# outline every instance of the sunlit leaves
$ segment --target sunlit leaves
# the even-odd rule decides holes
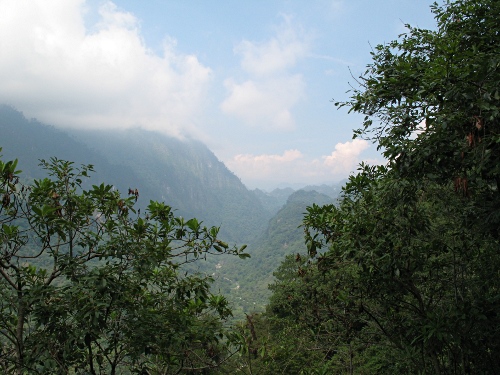
[[[234,254],[245,258],[244,247],[231,246],[217,238],[219,227],[205,228],[199,220],[175,217],[171,208],[163,202],[151,202],[143,216],[134,210],[135,197],[124,198],[110,185],[102,184],[83,189],[82,184],[92,170],[92,166],[77,167],[71,162],[53,159],[41,162],[49,177],[33,181],[32,185],[19,184],[15,162],[1,163],[0,186],[3,198],[0,214],[0,281],[1,285],[0,328],[5,333],[2,337],[2,351],[10,373],[27,371],[67,373],[84,369],[90,373],[118,373],[155,368],[163,373],[177,373],[185,368],[215,368],[229,354],[221,322],[232,315],[226,299],[210,292],[211,277],[179,272],[183,265],[210,254]]]

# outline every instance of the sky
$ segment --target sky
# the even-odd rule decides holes
[[[433,29],[436,25],[430,9],[431,0],[259,0],[245,1],[223,0],[0,0],[0,103],[11,105],[26,116],[62,128],[99,129],[142,128],[181,138],[192,138],[202,141],[250,188],[272,188],[337,182],[355,170],[360,162],[383,163],[383,159],[370,142],[352,138],[352,131],[361,125],[361,116],[337,109],[331,100],[344,101],[349,98],[348,90],[370,62],[370,52],[376,45],[390,42],[406,31],[405,24]]]

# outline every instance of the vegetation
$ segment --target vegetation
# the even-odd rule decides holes
[[[0,255],[0,367],[2,373],[29,374],[67,373],[90,374],[141,373],[172,374],[182,372],[207,372],[223,363],[231,354],[227,333],[222,324],[231,314],[226,298],[210,293],[210,278],[182,272],[182,265],[212,254],[234,254],[245,258],[244,248],[231,247],[217,238],[218,227],[205,228],[195,219],[186,220],[174,216],[170,207],[152,200],[143,216],[134,210],[135,197],[124,198],[109,185],[94,185],[89,189],[82,189],[82,184],[92,170],[91,166],[76,168],[69,162],[53,159],[42,164],[50,176],[27,185],[20,183],[17,161],[0,162],[0,236],[1,240]],[[36,260],[41,260],[45,266],[36,266]]]
[[[262,280],[271,281],[271,295],[264,314],[248,314],[231,329],[222,324],[231,314],[226,298],[210,291],[211,278],[186,271],[187,265],[212,253],[245,256],[244,247],[232,248],[218,239],[218,228],[203,228],[198,220],[175,217],[167,205],[152,201],[143,215],[135,211],[133,198],[123,198],[108,184],[85,189],[83,183],[92,167],[75,168],[73,164],[55,159],[42,163],[50,175],[28,185],[19,181],[15,161],[0,162],[1,229],[0,280],[0,365],[4,373],[123,373],[160,374],[180,373],[281,374],[500,374],[500,94],[500,2],[496,0],[450,0],[432,7],[438,26],[434,31],[410,27],[397,41],[375,47],[372,61],[348,101],[335,104],[366,116],[355,135],[376,141],[388,162],[383,166],[360,165],[358,173],[350,177],[337,204],[317,193],[295,192],[271,223],[261,243],[263,251],[254,254],[245,291],[261,292]],[[268,254],[288,255],[272,278],[266,275],[276,259]],[[305,244],[300,252],[297,218],[302,211]],[[205,176],[203,169],[188,163],[185,167],[192,175]],[[257,192],[260,199],[277,208],[277,198]],[[150,170],[145,170],[145,180],[154,181]],[[199,194],[187,189],[191,198]],[[238,200],[229,200],[234,209]]]
[[[287,259],[278,270],[266,316],[260,318],[267,334],[250,341],[249,347],[262,355],[248,358],[247,373],[263,373],[436,374],[500,374],[499,350],[500,288],[499,268],[500,158],[500,35],[498,25],[500,2],[493,0],[458,0],[432,6],[438,25],[436,32],[408,26],[408,32],[398,40],[375,48],[372,61],[349,101],[335,104],[366,115],[362,128],[354,133],[377,142],[388,162],[386,166],[361,166],[358,174],[350,177],[340,205],[311,206],[304,218],[308,254]],[[240,328],[250,337],[252,326],[248,323]]]
[[[304,247],[304,231],[301,227],[302,218],[307,207],[313,203],[320,204],[332,203],[334,199],[314,191],[299,190],[290,195],[286,203],[269,222],[268,227],[261,238],[248,250],[252,258],[242,261],[235,257],[225,260],[220,266],[216,273],[218,277],[214,284],[223,294],[227,296],[233,308],[233,315],[238,318],[245,318],[244,313],[263,312],[271,294],[268,287],[274,280],[273,273],[287,254],[295,254],[302,251]]]

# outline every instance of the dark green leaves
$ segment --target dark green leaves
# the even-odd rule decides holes
[[[331,366],[328,373],[401,373],[448,374],[497,373],[500,363],[494,355],[500,349],[498,312],[500,308],[498,272],[500,265],[498,246],[500,238],[500,150],[498,139],[500,132],[500,64],[500,3],[495,0],[456,0],[432,5],[437,23],[437,30],[426,30],[408,26],[408,32],[389,44],[376,46],[372,54],[372,62],[359,80],[360,86],[352,91],[349,101],[334,103],[338,107],[348,106],[351,111],[365,115],[363,122],[353,136],[372,139],[383,152],[388,165],[374,167],[362,164],[344,188],[344,196],[338,207],[309,207],[304,218],[305,235],[309,259],[306,264],[302,255],[288,259],[277,272],[270,307],[270,320],[280,334],[295,323],[299,327],[293,334],[324,354],[324,366]],[[286,347],[298,346],[298,340],[288,340]],[[290,363],[287,356],[281,363]],[[334,336],[338,341],[328,342]]]
[[[182,265],[212,254],[232,254],[247,258],[244,246],[237,248],[217,239],[219,228],[206,228],[195,218],[187,220],[174,216],[171,208],[164,203],[151,201],[143,216],[138,215],[133,218],[135,197],[124,198],[108,184],[93,185],[89,190],[82,189],[82,183],[92,170],[92,166],[76,167],[70,162],[54,158],[41,162],[49,177],[34,181],[33,185],[21,185],[17,180],[16,162],[0,162],[0,194],[3,199],[0,214],[0,320],[2,355],[2,369],[9,373],[121,373],[151,371],[160,373],[178,373],[187,368],[209,369],[218,367],[230,353],[222,324],[231,314],[226,298],[210,293],[212,278],[180,271]]]

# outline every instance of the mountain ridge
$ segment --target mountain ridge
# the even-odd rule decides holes
[[[300,226],[306,207],[314,203],[319,204],[335,203],[341,191],[341,185],[309,185],[296,191],[291,188],[279,188],[269,192],[258,189],[248,190],[236,175],[232,172],[201,142],[193,140],[181,140],[138,129],[131,129],[124,131],[95,131],[72,130],[64,131],[33,119],[29,120],[20,112],[10,107],[0,105],[0,143],[4,160],[17,158],[24,177],[28,179],[46,177],[38,165],[38,159],[48,159],[53,156],[80,164],[94,164],[95,172],[89,183],[96,184],[103,182],[113,185],[125,195],[128,188],[138,188],[140,195],[137,208],[145,207],[150,200],[164,201],[174,209],[176,216],[195,217],[206,225],[220,226],[220,238],[231,243],[248,245],[247,251],[253,257],[248,260],[235,259],[231,257],[210,259],[196,271],[212,273],[218,280],[215,286],[222,289],[238,307],[240,313],[262,308],[268,293],[267,284],[273,280],[273,272],[286,255],[306,251]]]
[[[54,157],[74,162],[76,166],[80,164],[93,164],[96,171],[89,183],[96,184],[103,182],[114,185],[125,195],[128,188],[139,189],[140,195],[137,208],[145,207],[150,200],[164,201],[174,209],[177,215],[187,217],[196,217],[207,225],[221,226],[221,236],[229,242],[244,243],[251,243],[259,236],[270,216],[255,195],[247,189],[235,175],[201,142],[190,140],[183,141],[160,134],[137,129],[122,131],[82,131],[70,130],[64,131],[33,119],[29,120],[19,111],[5,105],[0,105],[0,145],[4,159],[18,159],[20,168],[26,178],[44,178],[44,172],[38,167],[39,159],[48,159]]]

